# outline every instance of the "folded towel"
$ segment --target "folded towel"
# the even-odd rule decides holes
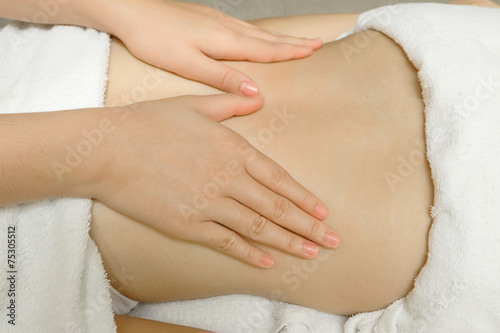
[[[1,309],[0,332],[62,332],[66,333],[91,332],[107,333],[116,332],[109,293],[109,287],[99,253],[88,233],[90,219],[91,199],[56,198],[32,203],[0,208],[0,255],[3,272],[0,279],[0,301]],[[90,29],[63,26],[53,27],[17,23],[3,28],[0,33],[0,113],[31,112],[102,106],[107,81],[106,77],[109,54],[109,36]]]
[[[203,299],[150,304],[143,303],[137,306],[129,315],[153,320],[162,321],[187,326],[196,327],[221,333],[229,332],[236,333],[248,333],[252,332],[267,333],[340,332],[347,318],[342,316],[334,315],[299,306],[272,301],[264,298],[244,295],[228,295]]]

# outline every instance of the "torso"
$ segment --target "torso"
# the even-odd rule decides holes
[[[365,32],[363,38],[368,38],[369,44],[348,58],[343,52],[346,46],[356,46],[354,36],[327,45],[307,59],[270,65],[239,62],[232,63],[258,82],[266,101],[265,107],[252,115],[228,119],[223,124],[235,130],[270,157],[287,169],[290,174],[322,199],[329,206],[330,214],[327,220],[342,236],[342,246],[336,250],[324,250],[317,261],[307,261],[269,249],[276,259],[275,268],[266,271],[248,266],[199,246],[165,238],[157,238],[169,252],[154,260],[168,268],[172,275],[156,277],[158,283],[168,281],[171,299],[196,298],[229,293],[247,293],[274,298],[337,314],[349,314],[380,309],[408,293],[418,272],[425,262],[433,189],[428,163],[425,158],[424,109],[416,71],[400,48],[381,33]],[[112,51],[107,104],[117,104],[118,96],[131,92],[147,75],[146,66],[133,58],[115,42]],[[158,88],[148,91],[147,100],[184,94],[204,94],[219,93],[215,89],[168,74]],[[162,301],[151,295],[150,301]]]

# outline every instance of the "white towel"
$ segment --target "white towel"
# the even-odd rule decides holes
[[[427,333],[500,332],[500,9],[493,9],[435,4],[408,4],[381,8],[362,14],[354,31],[370,29],[381,31],[392,38],[404,48],[409,58],[418,70],[426,107],[426,136],[428,153],[435,189],[435,198],[432,212],[433,224],[429,236],[429,252],[427,262],[416,280],[414,291],[381,311],[359,314],[349,319],[343,328],[346,318],[292,305],[282,304],[246,296],[226,296],[212,299],[153,305],[139,305],[132,314],[149,318],[209,329],[222,333],[239,332],[333,333],[338,332],[423,332]],[[255,324],[241,326],[241,322]],[[249,320],[254,317],[260,320]]]
[[[80,199],[57,198],[26,204],[0,208],[0,253],[2,273],[0,277],[0,332],[43,333],[50,332],[75,333],[92,332],[107,333],[116,332],[109,293],[109,288],[100,256],[95,245],[88,235],[90,217],[91,199]],[[0,30],[0,113],[31,112],[102,106],[107,81],[106,77],[109,54],[109,36],[89,29],[62,26],[56,27],[21,24],[13,24]]]
[[[258,333],[277,333],[328,332],[341,332],[347,318],[340,316],[325,313],[299,306],[276,302],[263,298],[244,295],[229,295],[203,299],[151,304],[141,303],[129,315],[154,320],[161,321],[208,330],[221,333]]]

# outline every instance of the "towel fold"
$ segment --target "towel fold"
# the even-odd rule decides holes
[[[0,208],[0,257],[3,263],[0,281],[0,301],[1,309],[0,332],[40,333],[53,332],[71,333],[88,332],[111,333],[116,331],[111,305],[108,283],[99,253],[88,233],[92,203],[90,199],[55,198],[36,202]],[[0,29],[0,113],[32,112],[103,106],[109,50],[109,36],[90,29],[62,26],[53,27],[16,23]]]

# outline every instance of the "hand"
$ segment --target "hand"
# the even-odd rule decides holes
[[[248,98],[230,94],[204,97],[189,96],[141,103],[108,111],[121,120],[116,120],[115,127],[102,151],[106,154],[107,171],[102,173],[92,191],[92,196],[111,208],[146,224],[170,236],[202,244],[259,267],[269,267],[273,265],[274,259],[257,247],[249,243],[244,237],[278,248],[295,255],[307,258],[315,258],[320,250],[314,242],[334,249],[338,244],[328,242],[329,236],[337,237],[335,232],[319,220],[326,217],[327,211],[319,199],[300,185],[278,165],[254,148],[238,134],[216,122],[229,117],[249,113],[262,106],[263,101],[261,97]]]
[[[184,77],[206,83],[223,91],[252,96],[258,94],[258,87],[250,78],[238,70],[214,60],[247,60],[255,62],[274,62],[306,57],[321,46],[321,40],[290,37],[268,32],[242,21],[230,17],[214,9],[199,5],[165,0],[121,0],[112,2],[112,14],[105,17],[109,32],[121,39],[133,55],[142,60],[157,67],[174,72]]]

